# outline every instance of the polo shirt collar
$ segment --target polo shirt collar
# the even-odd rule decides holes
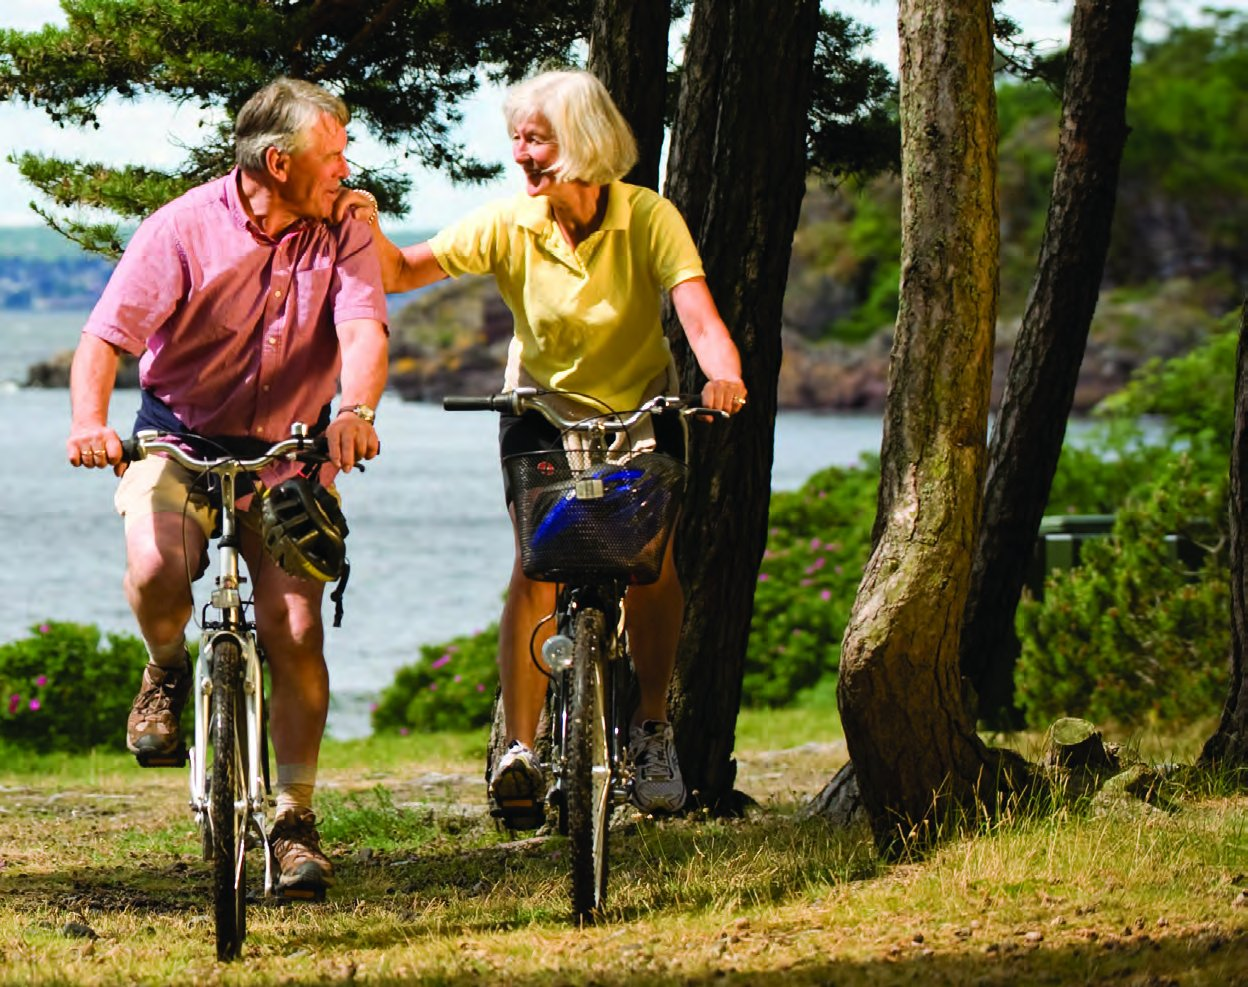
[[[553,217],[549,199],[545,196],[530,196],[522,192],[518,197],[515,222],[520,226],[541,235],[553,226]],[[627,229],[631,218],[631,204],[628,187],[617,180],[609,184],[607,209],[598,231],[613,229]]]

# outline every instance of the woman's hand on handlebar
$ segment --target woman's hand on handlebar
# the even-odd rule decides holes
[[[380,452],[380,442],[373,425],[354,413],[347,412],[339,414],[326,429],[327,450],[330,461],[344,472],[350,472],[354,466],[363,461],[374,458]]]
[[[747,398],[747,392],[743,381],[739,378],[709,380],[703,388],[701,398],[704,406],[733,415],[744,408]]]
[[[114,472],[118,475],[124,472],[125,466],[122,462],[122,448],[121,441],[117,433],[106,425],[81,426],[73,425],[66,447],[69,463],[76,467],[97,468],[114,467]]]

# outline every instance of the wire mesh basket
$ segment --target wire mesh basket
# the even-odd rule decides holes
[[[508,456],[504,461],[514,499],[523,570],[529,578],[541,581],[570,582],[619,577],[634,583],[650,583],[658,579],[666,546],[681,505],[688,468],[683,462],[662,453],[639,453],[622,464],[604,464],[584,469],[573,469],[564,450]]]

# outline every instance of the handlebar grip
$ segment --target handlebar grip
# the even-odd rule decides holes
[[[121,461],[125,463],[130,463],[145,458],[146,454],[138,437],[132,437],[127,439],[122,440],[121,445],[122,450],[121,457]]]
[[[514,406],[514,395],[509,393],[484,396],[466,396],[448,395],[443,398],[443,409],[447,411],[493,411],[504,412],[511,411]]]

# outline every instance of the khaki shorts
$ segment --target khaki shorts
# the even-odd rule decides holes
[[[176,513],[192,519],[199,525],[206,539],[211,537],[219,511],[213,508],[205,491],[193,485],[197,474],[164,456],[153,455],[129,464],[115,492],[113,504],[128,526],[132,521],[157,513]],[[258,510],[253,518],[251,510],[238,512],[239,522],[259,530]]]
[[[129,526],[132,520],[156,513],[178,513],[195,520],[207,538],[211,537],[217,522],[218,509],[214,508],[202,487],[194,487],[196,473],[161,455],[153,455],[130,464],[120,481],[114,495],[114,507]],[[259,501],[253,497],[245,508],[238,511],[237,518],[240,524],[257,531],[261,530]],[[330,484],[325,487],[341,506],[341,497],[334,485]]]

